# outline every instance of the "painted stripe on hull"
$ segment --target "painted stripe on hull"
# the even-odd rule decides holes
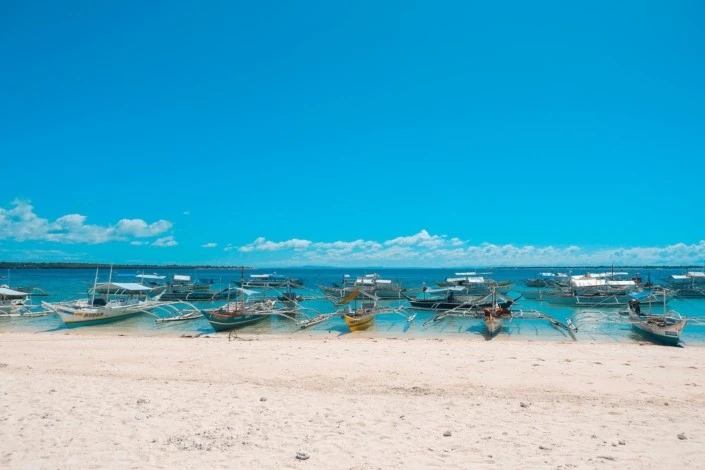
[[[254,314],[234,317],[230,319],[225,318],[221,319],[215,318],[211,315],[205,312],[202,313],[215,331],[225,331],[240,328],[257,323],[269,317],[269,315],[258,315]]]
[[[77,326],[83,326],[103,324],[124,319],[142,313],[141,311],[121,313],[116,315],[114,314],[108,314],[89,318],[85,318],[69,313],[56,311],[56,312],[65,324],[65,325],[70,327]]]
[[[668,335],[651,331],[650,327],[637,322],[631,324],[633,329],[646,338],[654,342],[661,344],[673,346],[677,346],[680,340],[680,332],[673,331],[674,335]]]

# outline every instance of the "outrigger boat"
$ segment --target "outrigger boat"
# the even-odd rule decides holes
[[[566,286],[569,284],[569,276],[564,273],[541,272],[534,278],[524,280],[524,284],[528,287],[540,287],[538,288]]]
[[[478,295],[482,296],[490,294],[493,289],[500,294],[505,294],[509,292],[513,286],[512,281],[496,281],[492,279],[488,279],[481,276],[477,276],[475,272],[458,272],[454,276],[446,277],[444,281],[437,281],[436,285],[441,288],[450,287],[464,287],[466,295]]]
[[[269,318],[271,313],[275,311],[276,300],[270,299],[248,300],[246,296],[252,296],[260,293],[258,292],[241,288],[236,288],[241,294],[240,300],[233,301],[229,301],[221,307],[201,310],[202,314],[211,325],[215,331],[224,331],[239,328],[257,323]]]
[[[699,271],[690,271],[680,275],[675,274],[668,277],[665,281],[670,288],[676,290],[677,296],[682,298],[691,297],[705,297],[705,272]]]
[[[699,318],[687,319],[674,310],[668,310],[665,301],[662,302],[663,308],[663,314],[651,313],[651,298],[634,294],[626,309],[616,312],[598,310],[584,309],[575,314],[576,323],[585,324],[592,323],[596,324],[611,323],[629,323],[634,331],[641,337],[657,344],[674,346],[681,345],[680,338],[686,323],[703,324],[705,319]],[[648,301],[647,311],[644,311],[643,300]]]
[[[629,304],[626,311],[633,328],[647,338],[657,343],[675,346],[679,344],[681,333],[686,324],[687,320],[674,310],[666,311],[666,306],[664,302],[664,313],[661,315],[643,312],[639,300],[633,299]]]
[[[374,324],[375,316],[380,310],[377,304],[377,298],[370,295],[359,290],[355,290],[344,298],[340,304],[348,306],[341,313],[350,331],[365,330]],[[356,299],[361,293],[367,298],[358,303]],[[351,307],[349,303],[355,299],[355,304]]]
[[[344,275],[342,283],[332,286],[318,286],[323,293],[327,297],[335,304],[342,305],[341,301],[356,290],[369,294],[381,300],[402,300],[411,290],[404,288],[401,284],[388,279],[383,279],[377,274],[370,274],[351,280],[349,275]]]
[[[376,315],[387,313],[395,313],[403,315],[409,324],[415,318],[416,314],[408,315],[402,313],[403,308],[383,308],[378,305],[379,298],[364,291],[355,289],[337,305],[344,305],[346,306],[338,311],[345,321],[350,331],[354,331],[365,330],[373,325],[375,321]],[[349,304],[353,301],[353,305]]]
[[[49,310],[37,310],[36,306],[32,304],[30,295],[28,292],[11,289],[5,285],[0,286],[0,318],[29,317],[43,316],[52,312]]]
[[[493,291],[491,306],[482,308],[482,311],[484,315],[484,321],[488,334],[490,338],[497,334],[501,329],[504,316],[511,316],[511,305],[518,299],[512,300],[510,299],[499,304],[497,301],[496,293]]]
[[[222,331],[231,330],[258,323],[273,316],[278,316],[295,321],[300,328],[309,327],[328,319],[330,315],[323,315],[316,312],[316,316],[310,317],[302,312],[302,310],[311,310],[299,307],[299,297],[291,291],[291,281],[289,284],[288,295],[284,295],[283,299],[265,297],[255,298],[260,292],[246,289],[239,287],[232,289],[230,285],[226,290],[228,296],[227,301],[222,307],[201,310],[201,313],[216,331]],[[242,274],[240,281],[232,281],[241,286],[244,282],[244,270],[253,268],[240,266]],[[231,302],[230,297],[231,290],[237,291],[240,298]],[[299,321],[295,319],[297,315],[303,316],[303,320]],[[285,305],[283,309],[276,306],[281,303]],[[300,296],[301,301],[305,300],[304,296]]]
[[[467,295],[464,287],[458,286],[448,287],[436,289],[430,289],[425,286],[422,289],[422,298],[413,298],[405,295],[412,309],[419,310],[445,311],[476,304],[486,298],[488,294],[482,295]]]
[[[160,299],[166,301],[176,300],[191,301],[204,301],[221,300],[229,298],[229,288],[218,290],[212,290],[211,287],[215,282],[211,279],[194,282],[189,275],[184,275],[174,274],[172,279],[167,285]]]
[[[89,298],[63,302],[42,302],[43,307],[56,313],[67,326],[76,326],[102,323],[124,319],[131,316],[147,312],[162,305],[158,298],[148,299],[147,294],[151,292],[151,288],[137,283],[122,283],[112,282],[112,269],[109,282],[98,284],[98,269],[96,275],[93,287],[89,291]]]
[[[256,287],[254,288],[276,288],[289,286],[294,287],[303,287],[304,283],[302,279],[292,278],[275,273],[269,274],[251,274],[247,280],[243,279],[235,282],[241,287],[246,288]]]
[[[550,322],[552,326],[569,334],[572,339],[576,339],[577,328],[569,319],[564,323],[545,313],[535,310],[512,310],[512,306],[518,299],[510,299],[493,292],[474,302],[469,302],[458,306],[452,309],[439,313],[425,322],[424,327],[449,317],[463,317],[473,319],[482,319],[486,328],[485,336],[491,340],[501,329],[505,320],[512,320],[516,318],[529,319],[545,319]]]

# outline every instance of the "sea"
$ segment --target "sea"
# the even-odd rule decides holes
[[[563,269],[535,268],[493,268],[479,269],[413,268],[396,269],[382,268],[288,268],[247,271],[246,276],[253,273],[274,273],[303,280],[305,288],[296,290],[299,294],[311,299],[302,303],[302,314],[293,318],[275,317],[239,330],[242,334],[313,335],[376,335],[400,337],[465,337],[469,339],[486,338],[483,321],[474,318],[448,317],[428,324],[434,312],[408,310],[406,301],[388,301],[385,305],[400,310],[378,315],[372,328],[364,332],[350,332],[342,318],[338,314],[310,328],[301,329],[297,322],[320,313],[332,313],[337,308],[329,301],[324,299],[318,286],[329,286],[341,283],[345,275],[354,278],[374,273],[385,279],[393,280],[408,288],[435,287],[436,283],[458,272],[474,271],[480,276],[498,281],[510,280],[514,286],[507,296],[518,300],[512,308],[514,312],[527,312],[526,316],[517,316],[503,323],[503,329],[492,340],[512,339],[516,340],[573,341],[568,331],[528,312],[539,312],[549,315],[564,324],[570,319],[578,329],[575,341],[610,342],[624,343],[644,340],[619,313],[619,309],[577,308],[528,299],[522,294],[533,289],[525,287],[524,280],[536,277],[539,271],[563,272],[575,275],[590,272],[605,272],[611,269],[579,268]],[[157,322],[154,316],[141,314],[107,324],[67,327],[56,314],[41,317],[0,317],[0,331],[19,331],[39,334],[100,333],[148,336],[152,335],[199,336],[216,334],[204,318],[179,322]],[[0,274],[0,283],[16,287],[32,286],[40,288],[48,295],[33,297],[32,303],[63,301],[86,297],[96,275],[96,269],[68,268],[56,269],[18,268]],[[683,345],[705,345],[705,298],[675,298],[668,303],[668,310],[675,310],[689,320],[681,336]],[[230,282],[241,278],[241,272],[235,269],[172,268],[168,269],[150,269],[144,272],[170,277],[175,274],[188,275],[195,279],[212,280],[212,290],[224,289]],[[684,274],[684,268],[612,268],[659,284],[672,274]],[[111,274],[113,282],[136,282],[137,270],[123,268],[110,271],[106,269],[99,272],[99,281],[106,281]],[[207,308],[222,305],[224,300],[213,302],[193,302],[196,308]],[[642,306],[642,310],[649,309],[655,313],[663,313],[663,305]]]

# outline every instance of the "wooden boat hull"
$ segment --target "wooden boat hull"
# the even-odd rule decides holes
[[[202,311],[203,315],[215,331],[226,331],[240,328],[258,323],[269,317],[269,314],[231,314]]]
[[[183,300],[184,301],[195,301],[224,300],[228,298],[228,294],[227,291],[220,292],[204,291],[199,291],[186,292],[165,292],[160,296],[160,300],[165,301]]]
[[[373,314],[357,316],[351,316],[344,313],[343,317],[350,330],[351,331],[355,331],[364,330],[368,328],[374,324],[375,315]]]
[[[666,322],[665,324],[661,319],[651,318],[653,319],[634,320],[632,324],[633,329],[648,339],[659,344],[675,346],[679,344],[681,332],[685,325],[685,321],[680,321],[672,323]]]
[[[143,309],[137,307],[120,309],[72,309],[59,306],[50,307],[61,319],[67,326],[83,326],[106,323],[125,319],[138,314],[145,313]]]
[[[268,279],[256,280],[256,279],[241,281],[234,281],[236,285],[245,288],[280,288],[289,286],[294,287],[303,287],[304,283],[303,279],[294,278],[290,279]]]
[[[487,331],[488,336],[491,338],[495,336],[502,328],[503,318],[491,315],[486,315],[484,319],[485,324]]]

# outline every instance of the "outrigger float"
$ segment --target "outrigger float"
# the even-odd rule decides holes
[[[501,331],[504,321],[510,321],[514,319],[544,319],[557,329],[567,332],[574,341],[576,338],[577,328],[569,318],[564,323],[545,313],[537,310],[512,310],[512,306],[518,299],[509,299],[494,292],[482,298],[467,302],[439,313],[423,323],[424,327],[450,317],[459,317],[482,320],[485,325],[487,338],[491,339]]]
[[[632,329],[642,338],[656,344],[671,346],[684,346],[680,339],[682,331],[687,323],[698,325],[705,325],[705,318],[686,318],[674,310],[667,310],[665,300],[663,304],[663,313],[652,312],[650,303],[646,306],[642,305],[637,298],[633,298],[629,303],[626,309],[617,312],[611,311],[585,309],[575,314],[577,324],[606,324],[611,323],[631,325]]]

